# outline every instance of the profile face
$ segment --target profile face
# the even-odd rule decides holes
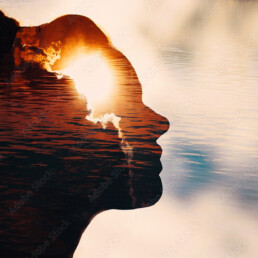
[[[127,209],[151,206],[158,201],[162,193],[162,185],[159,175],[162,169],[160,158],[162,152],[161,148],[157,143],[157,139],[168,130],[169,125],[168,120],[145,105],[142,100],[142,88],[134,68],[124,55],[114,48],[101,31],[87,19],[78,17],[70,19],[62,17],[41,27],[23,28],[18,32],[14,49],[16,68],[22,67],[22,71],[19,76],[15,78],[8,90],[9,100],[20,104],[9,107],[2,105],[2,124],[11,127],[16,137],[6,134],[9,142],[22,142],[25,149],[19,153],[15,147],[12,151],[17,154],[16,158],[1,160],[2,165],[8,165],[11,171],[19,167],[28,168],[31,172],[44,174],[44,168],[53,168],[54,174],[46,185],[42,187],[41,194],[47,193],[53,184],[59,201],[67,194],[82,199],[80,204],[96,212],[112,208]],[[70,26],[81,35],[77,30],[84,23],[86,32],[90,25],[90,41],[79,40],[80,44],[76,45],[76,39],[71,47],[68,39],[77,36],[67,34],[66,29]],[[60,58],[55,62],[50,61],[47,68],[35,66],[42,63],[42,57],[46,63],[47,50],[52,46],[56,54],[60,53]],[[83,62],[89,57],[96,57],[96,63],[90,67],[85,63],[77,63],[76,55]],[[8,117],[10,112],[17,113],[18,107],[21,113],[12,118]],[[95,95],[102,97],[98,102],[93,99]],[[62,78],[58,78],[57,72],[63,72]],[[26,157],[27,161],[19,159],[19,155]],[[110,76],[106,76],[104,68],[108,70]],[[22,98],[16,99],[17,91]],[[106,92],[107,83],[111,89]],[[1,94],[3,99],[6,92]],[[53,31],[60,31],[53,35]],[[90,68],[89,74],[85,73]],[[35,163],[33,168],[30,163]]]
[[[160,160],[162,152],[161,148],[157,143],[158,138],[168,130],[169,126],[168,120],[154,111],[143,103],[142,98],[142,87],[135,71],[131,64],[124,55],[115,49],[111,49],[107,56],[108,60],[113,60],[112,62],[114,75],[119,77],[117,85],[117,93],[111,98],[113,102],[112,111],[119,117],[121,117],[120,124],[121,130],[126,141],[132,148],[131,158],[129,164],[129,181],[132,199],[132,207],[137,208],[150,206],[156,203],[159,199],[162,193],[162,186],[159,174],[163,168]]]

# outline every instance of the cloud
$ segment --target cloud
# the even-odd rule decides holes
[[[130,257],[139,258],[146,257],[155,258],[178,257],[182,258],[195,257],[208,257],[212,258],[223,257],[255,257],[258,253],[258,248],[256,241],[258,237],[257,226],[257,221],[249,214],[238,208],[234,207],[233,203],[227,201],[222,203],[218,201],[219,197],[218,193],[206,193],[194,200],[188,207],[166,196],[162,198],[160,202],[153,207],[130,211],[108,211],[99,215],[93,220],[84,234],[73,258],[88,257],[99,257],[111,258]]]

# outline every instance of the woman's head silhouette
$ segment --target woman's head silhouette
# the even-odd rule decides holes
[[[99,212],[110,209],[130,209],[151,206],[159,200],[162,192],[162,187],[159,175],[162,169],[160,160],[161,148],[156,142],[159,137],[168,130],[169,124],[167,119],[157,114],[142,102],[142,90],[136,72],[126,57],[114,47],[102,31],[88,18],[76,15],[66,15],[46,24],[36,27],[17,27],[17,33],[11,48],[11,55],[6,50],[4,55],[13,60],[7,72],[1,74],[0,102],[0,125],[1,209],[0,250],[4,257],[71,257],[80,239],[81,235],[93,217]],[[94,95],[102,98],[95,101]],[[0,66],[5,66],[1,61]]]

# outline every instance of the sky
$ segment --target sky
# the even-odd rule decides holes
[[[109,35],[114,45],[126,55],[134,66],[143,85],[145,103],[150,106],[157,112],[168,117],[171,123],[171,130],[159,140],[164,152],[162,160],[164,169],[162,176],[164,187],[164,196],[158,204],[150,208],[133,211],[107,211],[97,216],[86,231],[76,252],[75,258],[86,257],[159,257],[255,257],[258,253],[256,242],[257,236],[257,217],[235,203],[235,194],[242,185],[243,173],[242,166],[251,166],[257,159],[257,84],[257,59],[255,50],[258,44],[258,7],[252,3],[240,3],[235,1],[185,0],[145,0],[141,1],[95,0],[53,1],[34,0],[14,1],[0,0],[0,8],[8,15],[17,19],[22,26],[35,26],[48,22],[61,15],[72,13],[86,15],[99,25],[103,31]],[[205,185],[205,189],[187,202],[181,201],[171,189],[172,172],[177,169],[180,173],[175,176],[179,181],[177,185],[184,186],[193,194],[194,185],[189,178],[195,178],[193,174],[187,172],[196,162],[202,163],[193,171],[199,176],[203,160],[186,158],[193,146],[206,145],[203,151],[195,152],[210,164],[210,175],[207,167],[203,170],[209,174],[211,179],[208,183],[198,185],[198,189]],[[222,189],[223,182],[228,182],[231,188]],[[247,110],[243,116],[239,115],[243,110]],[[256,173],[251,179],[255,182]]]

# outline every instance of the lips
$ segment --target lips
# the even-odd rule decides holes
[[[162,152],[162,148],[157,144],[151,146],[151,148],[146,148],[145,146],[141,148],[134,148],[133,151],[133,159],[132,159],[130,164],[133,170],[135,171],[134,176],[139,177],[146,176],[150,177],[154,177],[160,174],[162,170],[162,164],[160,160]]]
[[[162,149],[160,145],[158,144],[156,144],[155,149],[156,149],[155,152],[159,155],[159,159],[161,157],[162,153]]]

